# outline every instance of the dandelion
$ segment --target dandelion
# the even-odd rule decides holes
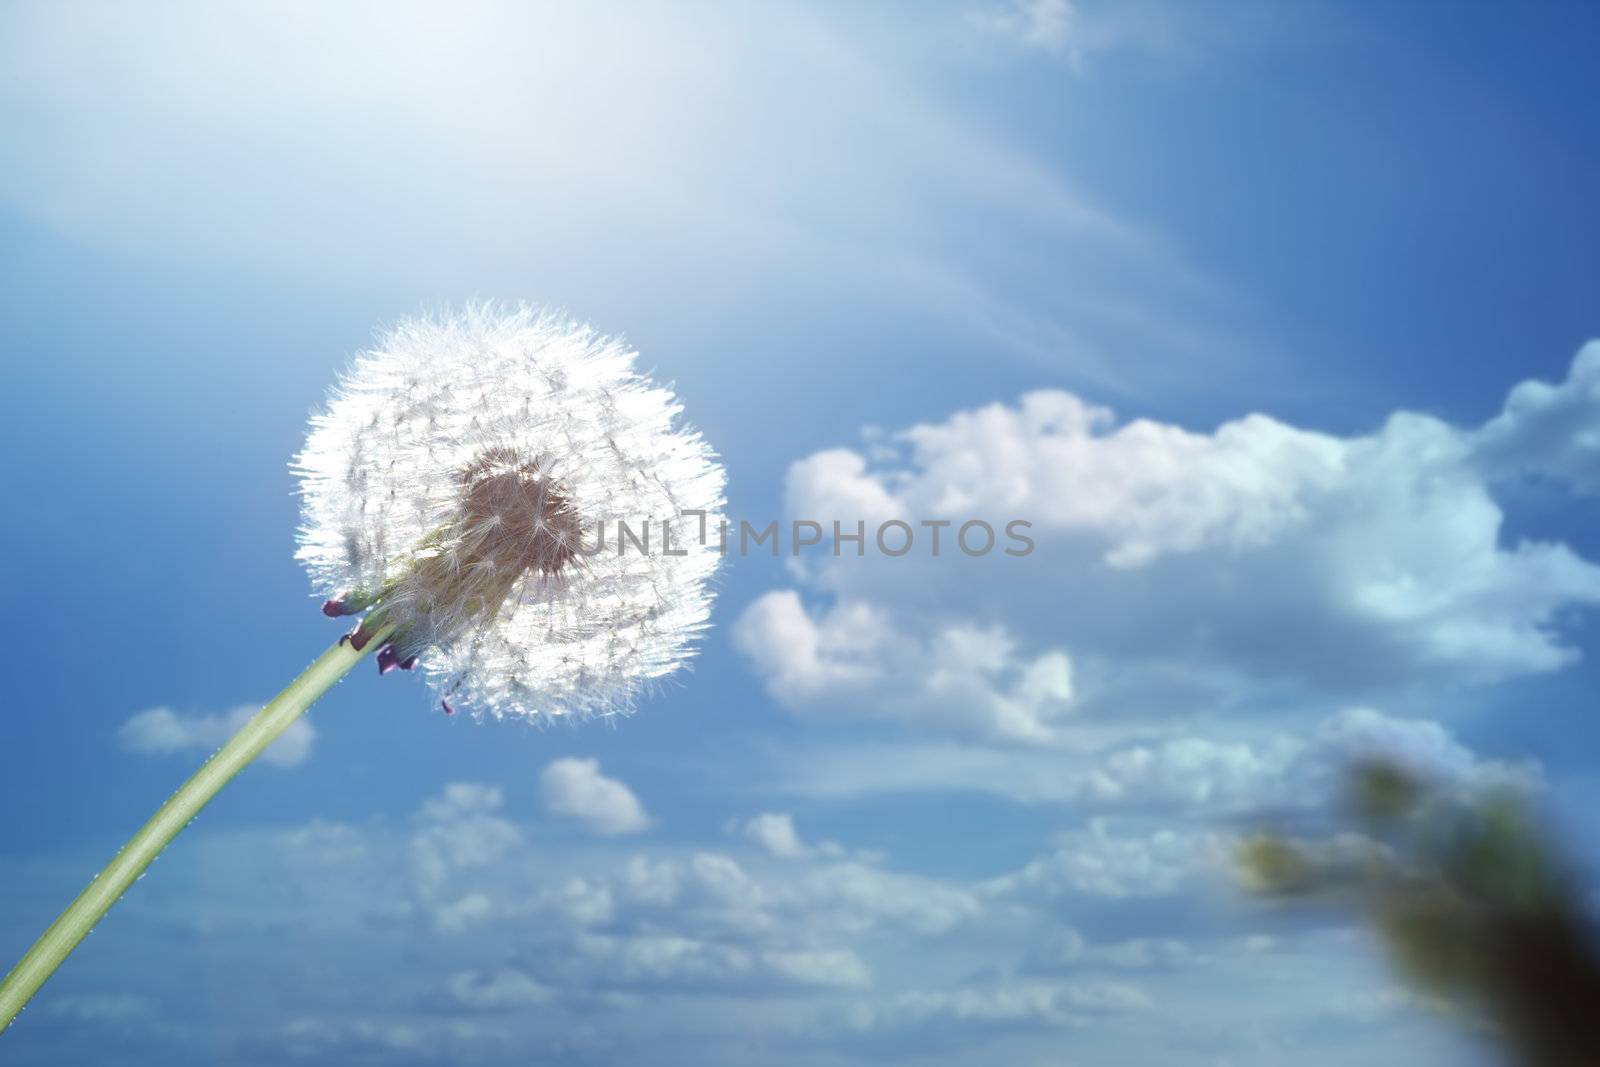
[[[448,706],[464,705],[484,715],[538,718],[611,711],[629,705],[641,685],[676,670],[709,615],[708,580],[720,557],[695,537],[703,516],[721,509],[723,475],[700,436],[673,427],[680,410],[672,395],[635,374],[630,351],[590,330],[523,309],[506,315],[478,307],[456,316],[410,321],[390,333],[347,375],[296,462],[305,498],[300,555],[330,614],[369,612],[355,640],[392,625],[378,656],[380,670],[420,666]],[[673,552],[604,551],[604,527],[614,521],[672,530]]]
[[[144,826],[0,983],[0,1029],[6,1026],[98,920],[213,795],[367,654],[375,652],[380,673],[419,669],[447,712],[463,707],[480,716],[538,721],[628,711],[643,690],[682,666],[707,622],[718,552],[700,535],[722,510],[724,474],[700,435],[679,425],[680,408],[672,393],[636,373],[632,351],[585,326],[532,310],[475,306],[454,314],[412,319],[389,331],[342,379],[294,463],[304,502],[298,552],[329,617],[363,617],[208,761]],[[653,551],[604,545],[607,522],[660,531]]]

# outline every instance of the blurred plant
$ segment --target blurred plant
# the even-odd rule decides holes
[[[1239,855],[1245,880],[1256,893],[1279,898],[1312,898],[1362,909],[1376,928],[1400,973],[1420,992],[1448,1006],[1456,1017],[1485,1027],[1504,1042],[1516,1062],[1531,1067],[1593,1067],[1600,1062],[1600,946],[1586,910],[1583,888],[1520,794],[1504,789],[1469,791],[1432,784],[1397,763],[1374,758],[1356,765],[1349,776],[1349,808],[1355,829],[1321,841],[1302,841],[1260,833],[1244,844]]]

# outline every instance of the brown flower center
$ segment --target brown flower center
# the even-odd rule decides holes
[[[541,576],[557,576],[576,559],[580,533],[580,520],[565,491],[549,476],[540,460],[521,460],[507,449],[496,449],[484,454],[460,475],[466,493],[459,523],[462,538],[460,563],[480,567],[510,578],[530,572]]]

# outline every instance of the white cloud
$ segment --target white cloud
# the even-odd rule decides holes
[[[495,904],[486,894],[474,892],[465,895],[458,899],[437,905],[434,909],[435,924],[442,932],[460,932],[485,923],[494,917]]]
[[[666,985],[689,987],[738,983],[752,978],[758,964],[755,956],[743,946],[673,934],[643,933],[635,935],[583,934],[574,943],[586,968],[606,975],[608,981],[624,987]]]
[[[1395,762],[1441,787],[1473,790],[1502,786],[1531,790],[1542,782],[1538,766],[1483,759],[1461,744],[1445,726],[1434,721],[1396,718],[1365,707],[1347,709],[1324,721],[1309,737],[1277,733],[1255,740],[1223,740],[1195,735],[1116,748],[1098,756],[1089,768],[1064,774],[1063,787],[1070,798],[1095,802],[1099,807],[1131,805],[1154,811],[1233,814],[1293,808],[1325,809],[1336,803],[1347,773],[1354,764],[1372,757]]]
[[[492,972],[467,971],[451,974],[447,983],[453,998],[463,1006],[482,1009],[521,1009],[545,1004],[553,999],[553,991],[519,971],[508,967]]]
[[[497,813],[504,801],[499,788],[473,783],[456,783],[448,785],[441,796],[426,801],[417,817],[418,829],[409,844],[410,859],[420,893],[431,898],[457,885],[462,874],[475,869],[492,868],[523,846],[523,836],[519,827]],[[466,918],[459,899],[454,905],[446,905],[440,924],[453,926]],[[483,909],[469,906],[467,912]]]
[[[281,833],[277,843],[295,862],[317,867],[364,861],[367,857],[367,839],[357,828],[344,824],[314,818],[309,824]]]
[[[976,11],[973,16],[976,23],[987,30],[1013,38],[1024,46],[1059,53],[1066,52],[1072,41],[1072,31],[1077,12],[1070,0],[1011,0],[1007,4]],[[1074,51],[1075,63],[1080,54]]]
[[[800,841],[791,816],[786,813],[762,813],[748,820],[743,827],[744,833],[774,855],[789,858],[807,855],[811,850]]]
[[[1076,73],[1087,73],[1088,61],[1122,51],[1157,57],[1168,70],[1178,63],[1194,63],[1220,52],[1261,45],[1283,35],[1288,13],[1281,4],[1235,1],[1222,17],[1211,7],[1175,0],[1004,0],[972,9],[969,20],[980,29],[1024,49],[1064,59]],[[1302,21],[1313,12],[1298,10],[1293,13]]]
[[[1348,992],[1333,999],[1327,1004],[1326,1015],[1337,1024],[1369,1026],[1387,1021],[1403,1013],[1420,1008],[1449,1009],[1443,1003],[1430,1004],[1426,998],[1410,990],[1392,987],[1388,988]]]
[[[374,1013],[367,1017],[354,1017],[349,1011],[329,1016],[304,1014],[284,1021],[271,1037],[271,1044],[291,1059],[313,1059],[324,1057],[333,1062],[347,1062],[357,1057],[378,1057],[381,1061],[401,1057],[428,1062],[456,1062],[461,1059],[482,1059],[487,1052],[503,1053],[512,1042],[511,1031],[500,1025],[487,1025],[475,1019],[423,1017],[414,1011],[390,1014]]]
[[[563,758],[550,763],[541,773],[540,782],[544,803],[551,812],[577,821],[595,833],[609,836],[641,833],[650,827],[651,821],[638,799],[623,782],[601,775],[598,761],[593,759]]]
[[[1466,747],[1444,725],[1432,721],[1391,717],[1369,708],[1351,708],[1323,724],[1315,738],[1311,759],[1345,769],[1353,762],[1377,757],[1394,762],[1438,786],[1476,791],[1504,787],[1529,790],[1542,786],[1542,774],[1537,764],[1527,760],[1514,763],[1483,758]],[[1291,772],[1288,778],[1302,781],[1314,772],[1302,775]]]
[[[1149,998],[1136,987],[1122,983],[1076,983],[1064,984],[1034,981],[904,993],[880,1008],[868,1010],[859,1021],[864,1027],[893,1029],[918,1028],[942,1023],[959,1025],[962,1029],[997,1027],[1013,1029],[1019,1025],[1075,1027],[1108,1015],[1145,1011],[1153,1007]]]
[[[1136,938],[1086,949],[1084,960],[1126,970],[1175,970],[1191,965],[1197,959],[1194,950],[1184,942],[1170,938]]]
[[[867,742],[839,745],[822,742],[786,750],[761,771],[765,780],[781,793],[837,802],[903,794],[984,794],[1027,805],[1063,805],[1074,812],[1165,817],[1183,822],[1288,814],[1301,818],[1338,806],[1352,765],[1374,756],[1395,761],[1442,788],[1464,790],[1505,787],[1526,792],[1543,788],[1543,771],[1536,762],[1489,759],[1466,748],[1443,723],[1392,716],[1368,707],[1352,707],[1293,732],[1270,719],[1214,720],[1171,727],[1152,736],[1130,740],[1114,724],[1099,734],[1086,733],[1068,746],[1039,749],[933,742]],[[783,848],[780,825],[760,827]]]
[[[1036,903],[1047,903],[1075,897],[1100,897],[1116,900],[1165,897],[1191,892],[1203,884],[1224,885],[1231,867],[1235,836],[1211,830],[1186,828],[1124,833],[1098,818],[1085,829],[1060,833],[1055,850],[1034,860],[1017,871],[988,883],[986,892],[995,897],[1020,899]]]
[[[822,304],[920,307],[944,337],[957,333],[1002,353],[1106,379],[1190,377],[1188,363],[1241,365],[1242,340],[1226,296],[1167,241],[1087,200],[1052,164],[955,115],[925,86],[950,55],[906,47],[913,35],[862,35],[862,19],[809,7],[751,5],[707,21],[668,7],[640,9],[620,39],[614,15],[589,5],[474,4],[449,13],[405,3],[379,24],[358,8],[229,8],[174,3],[140,15],[112,10],[93,18],[61,5],[5,5],[0,15],[0,106],[30,119],[0,129],[0,199],[20,215],[92,247],[231,264],[343,286],[358,276],[408,292],[504,287],[601,304],[627,289],[634,321],[667,322],[704,346],[705,316],[680,311],[760,276],[771,286],[808,278]],[[951,227],[971,224],[1043,265],[1043,299],[1020,292],[1011,268],[950,255]],[[1050,0],[1042,0],[1028,33],[1051,38]],[[472,175],[473,212],[460,212],[463,175]],[[815,71],[826,69],[832,92],[815,94]]]
[[[903,506],[879,479],[869,474],[867,458],[856,452],[841,448],[817,452],[791,465],[786,477],[786,491],[790,499],[807,501],[820,515],[853,517],[865,521],[870,529],[883,521],[906,518]]]
[[[537,1039],[558,1060],[621,1062],[667,1047],[706,1062],[726,1062],[729,1036],[759,1036],[773,1063],[814,1063],[819,1041],[850,1061],[882,1058],[883,1040],[931,1041],[963,1050],[951,1063],[1019,1050],[1048,1055],[1056,1046],[1030,1043],[1030,1034],[1086,1026],[1144,1062],[1165,1061],[1190,1035],[1186,1022],[1220,1010],[1230,1026],[1248,1013],[1239,1001],[1278,982],[1286,953],[1309,951],[1293,928],[1266,959],[1236,923],[1207,912],[1205,887],[1228,853],[1226,837],[1199,826],[1172,832],[1137,823],[1101,823],[1061,834],[1048,852],[996,879],[922,875],[827,856],[779,818],[761,822],[783,856],[752,849],[740,858],[702,849],[660,848],[645,852],[617,839],[535,854],[493,786],[460,782],[423,801],[410,825],[317,823],[269,832],[204,832],[163,864],[167,893],[130,897],[126,921],[201,930],[210,949],[252,958],[258,979],[274,990],[276,1028],[216,1018],[208,1001],[199,1037],[184,1037],[194,1004],[156,989],[135,1005],[110,1001],[61,1014],[161,1030],[161,1047],[183,1051],[225,1032],[277,1053],[335,1060],[403,1056],[425,1062],[498,1062]],[[1304,1012],[1286,1020],[1260,1020],[1263,1033],[1282,1034],[1347,986],[1304,982]],[[301,972],[311,941],[323,963],[312,983]],[[1212,988],[1239,989],[1213,1008],[1202,1003]],[[1159,1003],[1166,1023],[1151,1027],[1148,1013]],[[1127,935],[1155,921],[1167,930]]]
[[[1574,358],[1565,381],[1555,385],[1537,380],[1524,381],[1510,392],[1502,412],[1479,430],[1473,441],[1482,463],[1494,475],[1506,477],[1538,475],[1562,481],[1587,494],[1600,493],[1600,341],[1590,341]]]
[[[874,682],[882,676],[875,652],[884,639],[885,621],[868,605],[853,604],[834,609],[821,627],[809,616],[797,591],[786,590],[767,593],[746,609],[734,633],[734,642],[766,672],[775,695],[782,699],[808,696],[838,686],[853,686]]]
[[[765,963],[779,974],[805,985],[856,988],[868,987],[872,982],[871,970],[854,951],[848,948],[770,952],[764,956]]]
[[[979,627],[958,621],[919,636],[898,628],[892,616],[865,602],[842,600],[814,619],[794,589],[769,592],[750,605],[737,621],[733,635],[736,645],[767,675],[769,692],[783,704],[798,711],[840,717],[870,717],[930,722],[956,733],[1005,741],[1038,741],[1050,738],[1054,723],[1070,712],[1072,673],[1070,659],[1057,649],[1027,659],[1018,655],[1015,642],[1001,624]]]
[[[157,707],[135,714],[120,726],[118,740],[125,750],[142,754],[157,755],[194,751],[209,754],[224,743],[260,709],[260,705],[242,705],[225,713],[204,715],[182,715],[166,707]],[[262,762],[284,768],[299,766],[309,758],[316,736],[315,729],[307,717],[303,716],[294,721],[259,757]]]
[[[52,1019],[61,1020],[75,1027],[100,1025],[111,1026],[139,1023],[150,1018],[152,1014],[152,1004],[149,998],[135,994],[119,993],[83,993],[70,994],[41,1001],[35,1010]]]
[[[1037,548],[1027,556],[967,558],[950,548],[950,529],[935,560],[928,528],[910,556],[814,551],[797,572],[803,588],[771,591],[746,607],[733,636],[780,703],[804,715],[891,718],[931,730],[1043,744],[1112,719],[1130,728],[1202,709],[1299,704],[1345,695],[1363,698],[1419,684],[1479,684],[1559,669],[1579,657],[1565,624],[1574,612],[1600,603],[1600,568],[1559,542],[1506,540],[1491,481],[1512,472],[1559,472],[1583,484],[1585,451],[1600,432],[1600,406],[1588,400],[1600,360],[1596,346],[1562,387],[1518,387],[1503,414],[1481,431],[1463,430],[1426,415],[1399,411],[1368,436],[1336,437],[1251,414],[1205,434],[1145,419],[1118,425],[1110,412],[1059,390],[1027,394],[1014,406],[994,404],[873,440],[874,460],[846,464],[836,450],[796,462],[787,507],[794,516],[852,527],[859,516],[828,511],[861,501],[914,522],[983,519],[999,531],[1014,519],[1030,520]]]
[[[1141,418],[1118,427],[1112,412],[1060,390],[1026,393],[1014,408],[998,404],[954,414],[945,423],[916,425],[899,435],[901,465],[872,473],[904,510],[924,519],[1013,516],[1032,520],[1041,530],[1088,534],[1101,548],[1103,562],[1116,569],[1139,567],[1163,555],[1215,548],[1245,550],[1273,543],[1285,529],[1308,520],[1314,500],[1348,480],[1351,457],[1340,439],[1291,427],[1263,415],[1250,415],[1205,434]],[[826,514],[827,500],[796,496],[790,505],[799,512]]]
[[[759,814],[744,822],[740,828],[745,836],[773,855],[782,858],[802,858],[820,855],[835,858],[843,856],[845,850],[835,842],[827,841],[811,844],[802,840],[795,827],[792,816],[787,813],[768,812]]]

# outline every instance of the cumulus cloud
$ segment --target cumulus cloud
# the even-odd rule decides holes
[[[639,800],[623,782],[601,775],[598,761],[593,759],[564,758],[553,762],[541,772],[540,783],[544,804],[551,812],[576,821],[595,833],[609,836],[641,833],[650,827],[651,821]]]
[[[1378,757],[1400,764],[1415,775],[1442,787],[1475,790],[1503,787],[1530,790],[1543,784],[1539,765],[1530,761],[1510,762],[1483,758],[1460,742],[1446,726],[1434,721],[1390,717],[1370,708],[1353,708],[1327,721],[1317,733],[1312,758],[1322,762],[1335,761],[1339,766]],[[1290,773],[1290,779],[1304,778]]]
[[[1589,347],[1561,387],[1526,383],[1514,390],[1503,413],[1480,430],[1462,429],[1426,415],[1398,411],[1371,434],[1341,438],[1251,414],[1206,433],[1144,419],[1118,424],[1111,412],[1060,390],[1038,392],[875,439],[872,454],[847,463],[836,450],[798,461],[790,475],[788,507],[797,516],[853,527],[858,515],[829,510],[861,502],[914,523],[1029,520],[1038,547],[1027,557],[931,555],[931,528],[920,528],[921,548],[904,557],[818,550],[797,570],[801,587],[771,591],[747,606],[734,639],[782,704],[804,715],[896,718],[924,729],[1035,743],[1059,741],[1065,728],[1116,720],[1129,724],[1209,707],[1283,706],[1342,694],[1366,699],[1423,682],[1465,686],[1560,669],[1579,656],[1565,620],[1600,602],[1600,568],[1560,542],[1505,539],[1504,512],[1490,490],[1496,479],[1542,472],[1588,487],[1590,438],[1600,439],[1600,347]]]
[[[869,986],[872,982],[872,971],[855,952],[847,947],[834,949],[773,952],[766,954],[765,959],[768,966],[778,974],[805,985],[832,987],[857,988]]]
[[[1057,902],[1074,897],[1100,897],[1115,900],[1167,897],[1192,890],[1206,881],[1221,885],[1231,867],[1235,837],[1231,834],[1208,829],[1188,827],[1125,831],[1104,819],[1095,819],[1084,829],[1061,833],[1054,850],[1033,860],[1019,870],[988,883],[984,890],[993,897],[1043,903]]]
[[[1380,758],[1403,765],[1414,774],[1441,787],[1473,790],[1501,786],[1530,791],[1541,784],[1541,772],[1535,764],[1484,759],[1461,744],[1446,726],[1435,721],[1392,717],[1370,707],[1349,708],[1327,719],[1307,736],[1276,733],[1254,740],[1230,740],[1201,736],[1183,736],[1159,742],[1119,746],[1097,756],[1088,768],[1066,773],[1063,785],[1068,798],[1095,802],[1099,807],[1136,805],[1150,811],[1231,814],[1298,808],[1325,808],[1335,800],[1351,766],[1366,759]]]
[[[1600,493],[1600,341],[1590,341],[1575,357],[1565,381],[1555,384],[1537,380],[1524,381],[1510,392],[1502,412],[1476,432],[1473,443],[1481,462],[1491,474],[1504,477],[1536,475],[1561,481],[1586,494]]]
[[[440,795],[425,802],[417,817],[418,827],[409,844],[410,859],[420,893],[429,898],[458,889],[464,872],[496,866],[522,846],[524,837],[519,827],[498,813],[504,798],[497,787],[474,783],[452,783]],[[441,925],[457,925],[477,910],[458,901]]]
[[[983,626],[957,622],[919,634],[899,625],[892,614],[862,601],[843,601],[813,616],[796,590],[778,590],[763,595],[746,609],[735,628],[734,642],[767,677],[769,691],[781,703],[796,710],[849,717],[867,717],[932,722],[955,733],[1004,741],[1027,742],[1049,739],[1055,723],[1069,713],[1073,690],[1071,661],[1059,649],[1022,657],[1011,634],[1000,623]]]
[[[878,479],[870,474],[867,458],[852,450],[839,448],[817,452],[791,465],[786,477],[786,491],[791,499],[807,501],[818,509],[817,514],[855,517],[872,524],[906,517],[903,505]]]
[[[260,709],[260,705],[242,705],[222,714],[184,715],[165,707],[152,708],[136,714],[124,722],[118,733],[119,744],[127,751],[150,755],[161,755],[182,752],[212,752],[229,738]],[[261,756],[260,760],[270,765],[287,768],[299,766],[309,758],[316,736],[316,730],[308,719],[303,716],[293,722]]]
[[[205,833],[167,860],[168,895],[131,899],[130,924],[152,919],[204,931],[208,944],[255,959],[261,982],[270,983],[282,1024],[266,1033],[207,1016],[201,1044],[223,1031],[245,1035],[264,1054],[334,1061],[401,1055],[420,1062],[501,1061],[559,1034],[553,1057],[579,1062],[648,1058],[651,1049],[669,1047],[704,1062],[731,1062],[723,1048],[731,1033],[761,1040],[772,1062],[813,1063],[822,1044],[851,1062],[927,1041],[983,1044],[1048,1053],[1054,1045],[1013,1044],[1034,1035],[1090,1025],[1119,1047],[1141,1041],[1140,1062],[1170,1059],[1183,1035],[1138,1021],[1181,995],[1192,1018],[1195,990],[1210,984],[1242,989],[1281,979],[1260,974],[1258,939],[1204,911],[1205,887],[1229,855],[1226,835],[1201,825],[1173,828],[1126,820],[1095,822],[1060,834],[1046,851],[998,878],[921,874],[838,857],[804,839],[780,812],[738,824],[771,845],[738,857],[696,846],[640,848],[622,839],[534,854],[497,788],[462,781],[422,801],[410,822],[326,823],[272,831]],[[72,1018],[123,1019],[118,1025],[161,1026],[161,1048],[187,1050],[185,1031],[171,1020],[193,1017],[193,1001],[155,989],[135,1012],[116,1002],[86,1007]],[[1310,1012],[1344,987],[1308,982],[1302,996]],[[303,937],[314,941],[326,965],[307,980]],[[1144,931],[1158,906],[1165,932]]]
[[[465,971],[452,974],[447,981],[450,992],[457,1002],[466,1007],[491,1010],[524,1008],[546,1004],[553,999],[553,991],[520,971],[510,968],[503,968],[493,972]]]
[[[316,886],[310,898],[357,911],[347,922],[354,928],[420,920],[426,929],[413,935],[516,950],[517,965],[455,969],[444,982],[452,1002],[486,1012],[555,1005],[560,999],[655,990],[740,992],[742,996],[802,989],[862,989],[874,984],[874,968],[862,952],[868,944],[945,936],[983,919],[984,908],[975,890],[957,883],[895,871],[844,856],[838,846],[805,844],[786,819],[751,819],[784,852],[751,863],[711,850],[624,852],[614,843],[584,857],[576,870],[570,857],[530,854],[522,828],[501,814],[504,803],[498,788],[459,782],[424,802],[404,835],[319,823],[276,834],[260,871],[234,863],[218,864],[244,879],[302,877]],[[247,892],[239,903],[239,923],[259,922],[263,912]],[[361,862],[331,864],[330,843],[350,846]],[[206,921],[212,934],[227,930],[227,923],[215,915]],[[293,897],[280,887],[270,892],[275,900]]]
[[[894,1030],[942,1028],[970,1036],[974,1032],[1039,1027],[1079,1027],[1112,1015],[1146,1011],[1154,1005],[1139,988],[1125,983],[1056,983],[1040,981],[1011,981],[947,989],[909,991],[880,1006],[866,1006],[855,1015],[857,1028]]]
[[[800,841],[791,816],[786,813],[762,813],[747,821],[743,827],[744,834],[775,855],[782,857],[795,857],[807,855],[811,850]]]
[[[787,813],[766,812],[757,815],[744,822],[740,827],[741,833],[773,855],[782,858],[800,858],[818,855],[841,857],[845,851],[835,842],[825,841],[812,844],[803,841],[795,827],[792,816]]]

